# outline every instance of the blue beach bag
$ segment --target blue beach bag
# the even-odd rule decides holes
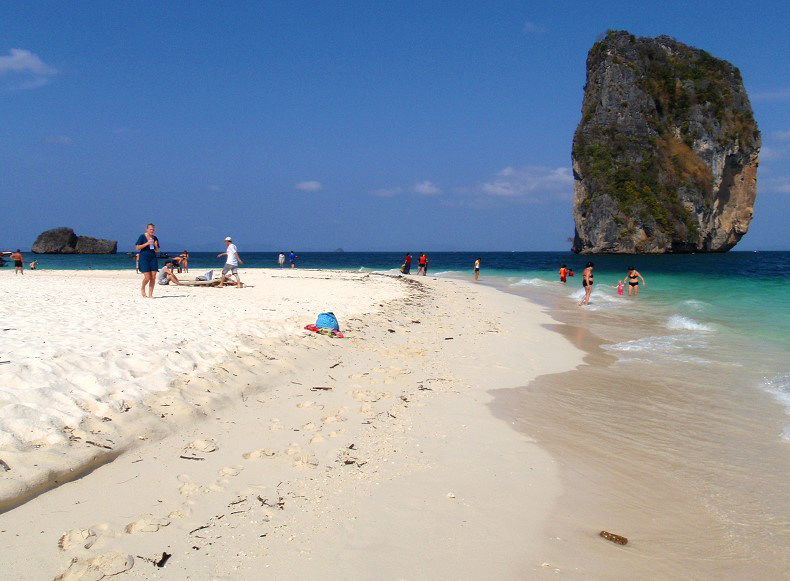
[[[318,328],[327,328],[332,330],[339,331],[339,325],[337,320],[335,316],[332,312],[325,312],[318,315],[315,326]]]

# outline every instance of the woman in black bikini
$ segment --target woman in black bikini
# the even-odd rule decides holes
[[[639,288],[639,278],[641,278],[643,284],[646,284],[645,280],[642,276],[633,266],[629,266],[628,269],[629,271],[627,276],[628,284],[628,295],[631,296],[631,295],[638,296]]]
[[[584,304],[589,305],[590,296],[592,291],[593,283],[594,285],[593,276],[593,269],[594,265],[592,262],[588,262],[585,267],[582,274],[582,281],[585,294],[579,303],[580,306]]]

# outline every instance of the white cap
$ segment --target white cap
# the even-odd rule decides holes
[[[225,241],[232,241],[232,238],[229,236],[225,238]]]

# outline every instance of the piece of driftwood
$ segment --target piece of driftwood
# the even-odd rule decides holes
[[[625,537],[606,531],[602,531],[598,534],[602,537],[608,540],[617,544],[624,545],[628,544],[628,539]]]

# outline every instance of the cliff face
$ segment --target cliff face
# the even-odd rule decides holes
[[[100,239],[84,236],[77,236],[71,228],[62,227],[43,232],[38,236],[31,249],[33,253],[40,254],[113,254],[117,252],[117,241]]]
[[[587,74],[581,120],[574,136],[573,150],[575,235],[572,251],[586,253],[724,252],[732,248],[748,230],[756,193],[756,181],[760,136],[739,71],[730,64],[666,36],[639,39],[625,32],[610,32],[590,49],[587,60]]]

